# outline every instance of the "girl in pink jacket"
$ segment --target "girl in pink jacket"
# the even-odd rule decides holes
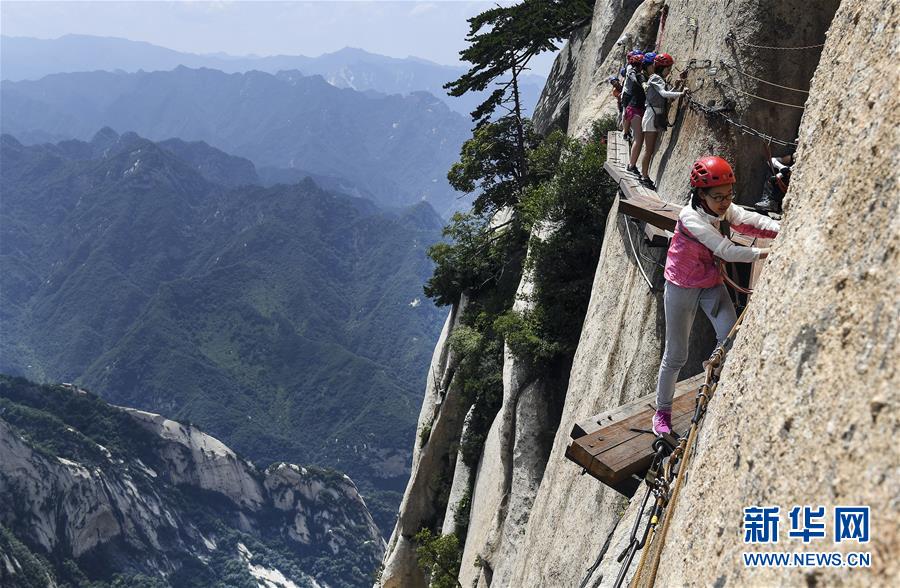
[[[675,232],[668,251],[664,275],[666,280],[664,298],[666,330],[665,350],[659,372],[656,403],[657,410],[653,418],[653,430],[657,435],[671,434],[671,412],[674,387],[681,369],[687,360],[689,335],[698,306],[703,309],[713,325],[719,343],[724,340],[736,321],[735,310],[716,263],[716,258],[729,262],[752,262],[768,255],[768,249],[736,245],[719,231],[724,220],[736,231],[753,236],[768,238],[774,237],[779,231],[779,223],[766,216],[747,211],[733,204],[735,176],[729,163],[720,157],[706,156],[695,161],[691,173],[691,202],[681,210]]]

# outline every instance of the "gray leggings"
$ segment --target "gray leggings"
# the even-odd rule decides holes
[[[664,299],[666,330],[665,349],[659,372],[656,400],[658,410],[670,411],[674,394],[674,387],[681,369],[687,361],[689,337],[698,306],[702,309],[709,318],[715,330],[718,342],[723,342],[736,321],[736,312],[726,288],[723,284],[710,288],[684,288],[666,281]]]

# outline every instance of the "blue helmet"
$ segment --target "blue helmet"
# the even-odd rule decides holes
[[[643,59],[644,64],[648,65],[653,63],[657,55],[657,53],[651,51],[644,54]]]

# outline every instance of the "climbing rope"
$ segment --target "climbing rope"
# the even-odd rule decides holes
[[[802,110],[805,110],[805,106],[782,102],[759,96],[734,87],[727,84],[718,79],[714,79],[713,82],[717,85],[731,90],[755,99],[783,106],[790,107]]]
[[[616,561],[622,562],[614,587],[621,588],[637,550],[644,548],[632,581],[632,586],[654,585],[663,548],[677,502],[695,447],[699,427],[706,412],[707,405],[717,389],[720,373],[729,349],[737,334],[746,314],[745,308],[726,337],[716,348],[705,365],[705,377],[697,392],[694,414],[687,437],[681,437],[676,446],[661,436],[653,442],[654,456],[645,478],[647,489],[630,535],[628,545]],[[643,533],[638,540],[641,519],[651,493],[657,498]],[[663,525],[656,532],[661,519]]]
[[[809,94],[809,90],[805,90],[782,85],[759,78],[743,71],[735,66],[733,66],[724,61],[720,61],[721,66],[737,73],[740,75],[754,80],[768,85],[795,92]]]
[[[742,133],[751,135],[773,144],[788,147],[797,147],[798,143],[796,141],[792,142],[779,139],[751,127],[742,123],[736,122],[722,111],[718,109],[708,107],[695,100],[690,95],[685,95],[690,105],[706,114],[716,115],[732,126],[739,129]]]
[[[720,260],[719,267],[720,274],[724,282],[735,291],[742,294],[749,295],[753,293],[752,289],[745,288],[736,283],[730,276],[728,273],[724,262]]]
[[[738,40],[733,31],[730,31],[726,37],[726,43],[731,42],[748,48],[772,50],[801,50],[816,49],[824,47],[825,43],[813,45],[792,47],[776,46],[755,45]]]

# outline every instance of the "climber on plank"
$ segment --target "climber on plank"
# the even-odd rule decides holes
[[[656,402],[657,409],[652,421],[652,430],[658,435],[672,434],[671,411],[675,385],[680,371],[687,360],[689,335],[699,305],[712,323],[719,343],[725,339],[736,321],[735,308],[723,282],[717,258],[728,262],[753,262],[768,255],[768,249],[740,246],[730,241],[728,227],[746,235],[768,238],[776,236],[780,228],[779,223],[770,218],[733,205],[735,176],[729,163],[720,156],[703,156],[693,164],[690,176],[691,202],[682,208],[667,255],[664,274],[666,282],[664,296],[665,322],[665,349],[659,371]]]
[[[627,141],[634,139],[642,143],[642,135],[640,127],[640,121],[643,114],[645,97],[643,88],[642,67],[644,54],[635,50],[628,53],[626,60],[621,104],[624,109],[623,124],[622,124],[624,135]]]
[[[642,127],[644,142],[644,149],[640,175],[641,183],[649,189],[656,190],[656,186],[649,177],[649,166],[657,146],[659,134],[665,131],[668,126],[668,100],[683,96],[684,91],[669,90],[666,81],[674,64],[672,56],[666,53],[662,53],[655,56],[652,63],[646,66],[646,72],[649,76],[646,89],[646,105],[642,120]],[[676,83],[676,87],[680,87],[685,80],[681,77]],[[631,159],[636,162],[636,158],[633,150]]]
[[[618,121],[617,124],[621,126],[624,108],[622,102],[622,90],[623,88],[618,76],[610,76],[607,80],[610,85],[611,85],[612,89],[611,93],[617,102],[618,115],[617,116]],[[621,75],[625,74],[623,69],[620,74]]]
[[[628,106],[625,111],[626,131],[626,140],[630,133],[633,138],[627,171],[636,175],[640,181],[641,175],[637,167],[637,162],[644,144],[642,121],[645,112],[646,98],[646,92],[644,88],[646,81],[644,69],[647,65],[652,64],[656,56],[655,52],[644,53],[636,52],[628,58],[632,68],[629,73],[632,79],[630,85],[626,85],[626,89],[630,92]]]

